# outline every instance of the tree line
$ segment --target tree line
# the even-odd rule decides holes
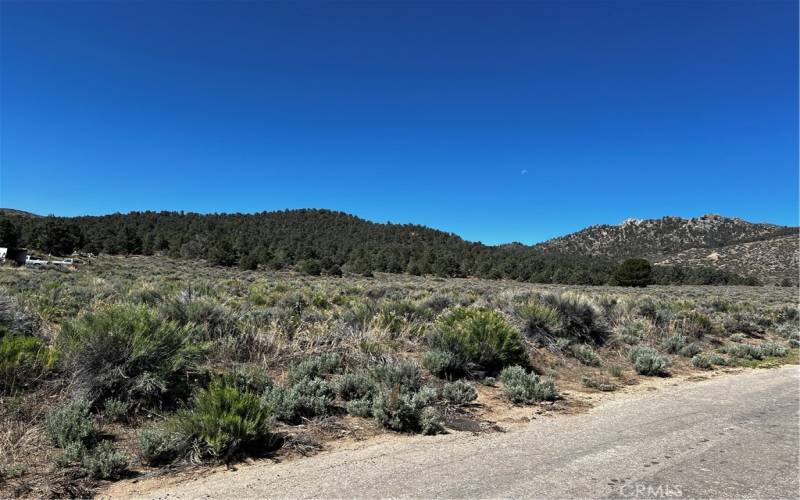
[[[76,251],[117,255],[143,255],[164,254],[175,258],[204,259],[217,265],[255,269],[260,266],[273,269],[292,268],[305,273],[339,275],[346,273],[368,275],[374,272],[402,273],[448,277],[472,276],[491,279],[511,279],[525,282],[598,285],[613,284],[620,263],[616,259],[559,255],[519,244],[492,246],[466,241],[454,234],[412,224],[373,223],[341,212],[305,209],[249,214],[204,214],[177,212],[136,212],[98,216],[66,217],[37,217],[7,213],[0,215],[0,246],[32,248],[55,255],[67,255]],[[654,283],[675,284],[757,284],[756,280],[709,268],[655,267],[651,278]]]

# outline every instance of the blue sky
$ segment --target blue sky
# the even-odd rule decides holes
[[[617,223],[628,217],[693,216],[710,213],[798,225],[798,15],[796,2],[408,2],[287,3],[9,2],[0,3],[1,40],[0,151],[0,206],[64,215],[155,209],[213,212],[245,212],[306,207],[338,209],[375,221],[420,223],[488,243],[537,241],[599,223]]]

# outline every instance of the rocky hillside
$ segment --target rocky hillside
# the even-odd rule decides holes
[[[633,256],[641,256],[663,265],[678,265],[711,267],[744,275],[755,276],[764,281],[778,281],[786,277],[797,283],[798,269],[798,229],[770,224],[749,222],[739,218],[729,218],[716,215],[706,215],[694,218],[667,217],[649,220],[629,219],[618,225],[595,225],[574,233],[547,241],[536,246],[540,251],[570,256],[623,258]]]
[[[786,279],[793,283],[797,282],[800,259],[799,241],[797,235],[789,235],[745,243],[740,243],[712,249],[704,248],[689,249],[667,257],[656,263],[660,265],[708,266],[734,273],[757,276],[762,282],[780,282]]]
[[[765,239],[786,233],[786,227],[770,224],[761,224],[751,223],[738,218],[728,218],[716,215],[706,215],[696,218],[686,219],[671,216],[652,220],[629,219],[618,225],[594,225],[580,231],[539,244],[537,248],[545,251],[570,255],[585,255],[614,257],[641,256],[655,257],[661,255],[667,255],[693,248],[715,248],[737,243]]]

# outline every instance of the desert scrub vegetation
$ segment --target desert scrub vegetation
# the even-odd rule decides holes
[[[669,375],[668,367],[672,364],[668,358],[658,353],[655,349],[648,347],[635,347],[629,351],[629,358],[634,364],[636,372],[643,375],[649,375],[662,376]]]
[[[64,324],[56,342],[65,371],[73,373],[78,390],[96,404],[112,397],[130,403],[135,410],[140,407],[155,408],[173,405],[190,392],[189,379],[195,375],[203,345],[192,337],[192,328],[162,319],[156,312],[145,306],[114,304],[95,312],[88,312]]]
[[[511,366],[503,370],[500,374],[500,379],[503,384],[503,389],[507,398],[514,403],[529,403],[546,400],[555,400],[558,396],[554,381],[550,380],[542,381],[538,375],[531,372],[527,372],[520,366]]]
[[[489,309],[457,307],[439,318],[436,323],[434,332],[429,336],[428,344],[437,355],[448,359],[443,369],[436,370],[443,374],[455,376],[495,373],[507,365],[518,364],[527,364],[526,350],[520,332],[511,325],[501,312]],[[429,360],[427,366],[434,366]]]
[[[645,289],[540,285],[470,279],[444,279],[421,276],[330,274],[323,264],[321,276],[307,276],[291,272],[222,268],[165,257],[102,257],[88,261],[75,272],[4,268],[0,272],[0,426],[9,430],[9,446],[0,441],[0,470],[7,471],[0,493],[19,488],[36,496],[75,496],[74,490],[88,494],[98,482],[159,467],[238,460],[242,456],[292,453],[292,439],[326,440],[378,432],[446,433],[450,419],[496,419],[498,400],[509,406],[556,400],[560,392],[608,390],[643,375],[677,374],[764,361],[790,362],[800,340],[795,289],[767,287],[649,287]]]

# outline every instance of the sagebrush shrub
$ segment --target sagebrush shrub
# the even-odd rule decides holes
[[[44,424],[45,431],[53,444],[61,448],[65,448],[73,443],[88,444],[96,437],[97,431],[93,418],[90,413],[90,404],[85,400],[77,399],[46,414]]]
[[[336,387],[337,392],[342,399],[346,401],[365,399],[371,399],[376,389],[376,384],[367,371],[360,371],[358,372],[345,373],[337,382]]]
[[[402,431],[413,431],[418,429],[420,412],[421,408],[415,408],[412,402],[412,397],[396,389],[394,390],[383,390],[375,397],[372,408],[372,413],[378,422],[383,426],[393,430]]]
[[[335,391],[333,387],[328,381],[317,378],[304,378],[287,387],[275,386],[267,390],[263,396],[264,405],[271,410],[275,417],[288,423],[298,423],[304,418],[328,415],[334,407]]]
[[[535,301],[530,301],[515,307],[514,312],[519,317],[522,322],[524,331],[527,336],[536,336],[542,334],[548,334],[556,330],[559,326],[559,315],[556,309],[548,305]]]
[[[138,445],[139,455],[144,462],[150,465],[159,465],[170,462],[183,455],[184,455],[189,445],[187,438],[174,429],[163,423],[144,428],[138,434]]]
[[[519,366],[512,366],[504,369],[500,374],[500,379],[504,386],[504,392],[509,399],[515,403],[528,403],[545,400],[553,400],[557,398],[557,394],[553,380],[542,381],[536,373],[529,373]]]
[[[445,432],[444,423],[438,411],[432,407],[426,407],[422,410],[419,420],[420,432],[425,435],[431,435],[440,434]]]
[[[635,369],[639,374],[646,375],[651,375],[662,376],[668,374],[667,368],[670,364],[669,359],[661,355],[654,349],[647,347],[634,347],[629,353],[629,358],[634,364]]]
[[[422,375],[419,366],[415,363],[411,361],[390,361],[373,366],[370,370],[370,376],[376,385],[389,389],[397,389],[404,392],[416,392],[421,387],[422,381]]]
[[[130,408],[130,403],[112,398],[104,401],[102,414],[105,419],[114,422],[122,422],[128,420]]]
[[[168,406],[187,396],[191,392],[190,377],[196,373],[203,347],[192,339],[190,327],[182,327],[173,322],[164,321],[152,310],[144,306],[112,305],[98,311],[86,314],[63,325],[58,341],[65,367],[75,375],[85,394],[95,401],[101,401],[111,397],[131,403],[134,410],[141,406],[150,407]]]
[[[116,479],[120,478],[129,465],[129,457],[124,453],[115,450],[111,441],[105,440],[100,442],[97,446],[83,453],[81,460],[81,468],[91,477],[97,479]]]
[[[677,333],[666,338],[662,343],[663,349],[672,354],[676,354],[683,348],[686,343],[686,337]]]
[[[763,357],[782,357],[788,355],[788,349],[785,347],[773,342],[768,342],[760,344],[759,348]]]
[[[17,299],[11,296],[5,290],[0,290],[0,337],[5,333],[23,336],[35,336],[39,331],[41,322],[38,315],[22,306]]]
[[[429,338],[429,344],[433,349],[451,354],[458,369],[448,375],[459,376],[474,371],[479,371],[493,373],[510,364],[527,364],[527,353],[520,333],[512,327],[500,312],[487,309],[458,307],[444,315],[436,322],[435,331]]]
[[[558,311],[559,325],[557,335],[581,342],[600,344],[604,342],[607,336],[607,329],[602,319],[601,312],[591,299],[583,295],[568,292],[560,294],[543,294],[540,301]]]
[[[729,344],[720,348],[720,351],[731,356],[731,357],[738,358],[759,360],[764,357],[763,351],[757,346],[742,343],[740,344]]]
[[[434,375],[438,377],[445,377],[449,374],[463,371],[462,363],[457,359],[455,355],[449,352],[437,350],[426,351],[423,355],[422,362],[423,367],[429,371]]]
[[[679,354],[684,357],[691,358],[700,353],[702,349],[695,343],[691,343],[684,346],[679,350]]]
[[[168,301],[161,306],[160,312],[165,320],[175,322],[182,326],[192,325],[191,333],[196,340],[207,341],[217,339],[229,335],[236,335],[239,331],[237,319],[231,311],[212,299],[203,297],[196,297],[180,298]]]
[[[373,402],[371,398],[365,398],[363,399],[355,399],[348,401],[346,405],[346,409],[347,413],[353,416],[361,417],[366,418],[372,416],[372,406]]]
[[[454,382],[445,384],[442,390],[442,397],[453,405],[462,405],[467,404],[475,400],[478,396],[477,391],[473,385],[467,382],[460,380]]]
[[[622,343],[630,345],[636,345],[644,338],[648,336],[653,329],[653,325],[648,319],[636,318],[623,321],[615,325],[613,330],[615,338]]]
[[[691,360],[694,367],[705,370],[712,369],[713,365],[709,358],[701,354],[698,354],[693,356]]]
[[[317,378],[336,373],[341,370],[341,357],[335,353],[326,353],[316,356],[312,356],[290,366],[286,376],[287,384],[291,385],[305,379],[310,379]]]
[[[601,365],[602,361],[596,351],[588,344],[572,344],[568,346],[567,352],[577,359],[581,363],[588,366],[592,366],[596,367]]]

